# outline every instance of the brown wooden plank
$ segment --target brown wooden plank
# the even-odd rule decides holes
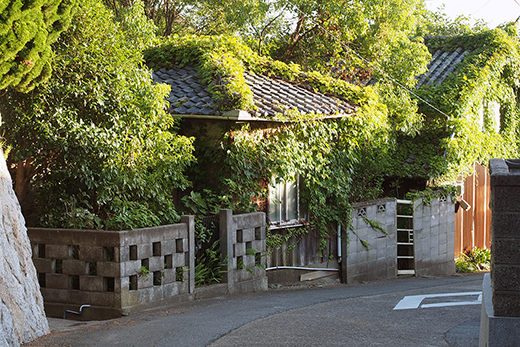
[[[485,248],[486,222],[486,206],[485,208],[487,197],[487,189],[486,184],[487,172],[486,168],[481,165],[477,163],[475,166],[476,175],[475,180],[475,207],[474,218],[475,216],[474,225],[474,247]]]
[[[462,252],[462,232],[463,226],[462,228],[463,218],[463,211],[460,207],[459,209],[455,215],[455,247],[454,251],[455,257],[458,257]]]
[[[474,200],[475,174],[467,177],[464,184],[465,188],[463,198],[472,207],[467,211],[463,211],[462,239],[462,247],[463,251],[471,250],[473,247],[474,234],[473,233],[474,212],[475,210]]]

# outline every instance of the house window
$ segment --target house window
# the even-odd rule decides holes
[[[271,227],[283,226],[289,224],[295,224],[301,219],[299,200],[299,185],[300,187],[298,176],[296,176],[296,180],[277,183],[273,180],[270,185],[269,198],[269,218]]]

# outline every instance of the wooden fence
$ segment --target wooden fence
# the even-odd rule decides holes
[[[483,166],[475,162],[475,167],[474,174],[466,178],[464,182],[464,188],[463,199],[472,207],[466,211],[460,207],[456,214],[455,235],[455,255],[456,257],[465,251],[473,249],[474,247],[490,249],[491,245],[490,227],[491,223],[491,211],[489,207],[490,197],[490,176],[488,170]]]

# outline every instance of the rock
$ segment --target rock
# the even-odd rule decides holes
[[[0,336],[0,346],[15,346],[32,341],[37,338],[50,332],[44,309],[44,304],[37,278],[37,274],[31,257],[32,251],[21,209],[12,186],[12,181],[4,159],[3,153],[0,149],[0,213],[1,217],[0,224],[1,229],[0,236],[0,321],[1,325]]]

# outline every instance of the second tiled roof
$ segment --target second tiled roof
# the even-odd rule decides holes
[[[442,84],[449,74],[453,72],[458,64],[463,61],[464,57],[470,52],[460,47],[455,50],[454,52],[449,52],[438,49],[434,54],[428,66],[428,71],[419,77],[416,87],[419,88],[423,86],[428,86],[433,84],[438,85]]]

